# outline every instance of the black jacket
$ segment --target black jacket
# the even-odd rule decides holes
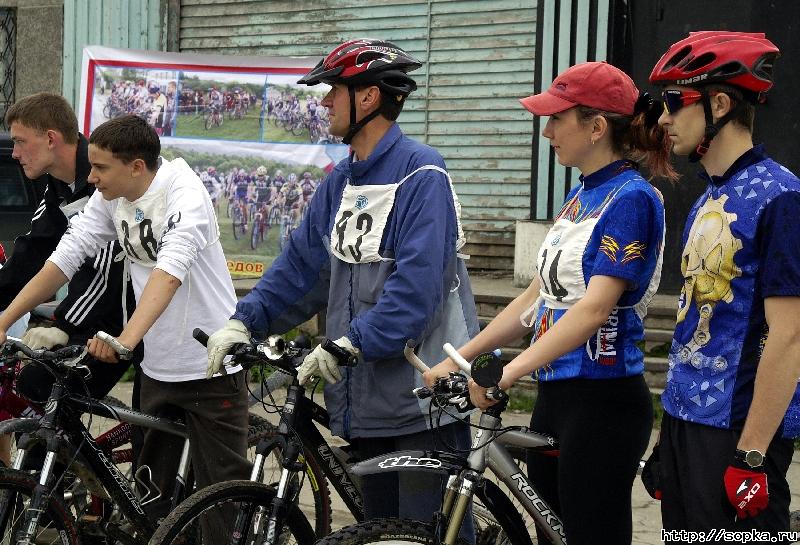
[[[89,142],[80,134],[76,157],[76,178],[73,190],[64,182],[46,174],[47,185],[43,199],[32,218],[30,231],[16,239],[12,255],[0,271],[0,309],[5,308],[42,267],[56,247],[68,226],[68,217],[80,212],[95,188],[86,181],[90,170],[87,151]],[[94,257],[87,259],[68,284],[68,294],[56,309],[56,325],[72,337],[92,337],[97,330],[103,330],[113,335],[121,334],[122,327],[122,294],[123,262],[113,260],[121,251],[119,242],[110,243]]]

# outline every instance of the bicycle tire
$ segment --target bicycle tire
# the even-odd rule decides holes
[[[274,489],[261,483],[246,481],[228,481],[204,488],[183,502],[163,520],[149,542],[150,545],[175,545],[186,542],[186,537],[196,538],[202,524],[201,517],[208,516],[211,510],[226,505],[234,512],[245,517],[251,522],[255,521],[257,528],[255,535],[242,535],[241,539],[249,543],[256,537],[261,535],[259,523],[265,518],[255,511],[260,507],[270,507],[275,495]],[[301,511],[294,505],[290,505],[286,517],[286,529],[289,533],[282,532],[278,540],[281,545],[288,545],[292,543],[299,545],[312,545],[315,540],[314,532],[310,524]],[[202,539],[196,543],[231,543],[230,537],[224,541],[219,539],[214,535],[207,541]],[[215,526],[221,536],[227,533],[225,527]],[[249,531],[252,524],[246,524]]]
[[[244,234],[243,225],[244,227],[244,218],[240,207],[237,205],[233,211],[232,223],[234,239],[237,240]]]
[[[536,533],[530,534],[520,510],[521,506],[515,504],[506,492],[490,480],[485,480],[483,485],[477,488],[473,497],[472,511],[477,545],[532,545],[531,536]]]
[[[392,544],[413,543],[427,545],[433,545],[436,541],[432,524],[408,519],[390,519],[375,519],[342,528],[318,541],[316,545],[366,545],[372,543],[392,542]],[[456,541],[460,545],[466,545],[466,541],[460,538]]]
[[[252,250],[256,250],[260,241],[261,225],[262,220],[260,218],[256,218],[253,223],[253,225],[250,240],[250,246]]]
[[[27,497],[29,502],[34,490],[38,483],[34,476],[25,472],[8,469],[0,469],[0,543],[4,545],[8,544],[17,543],[16,534],[20,524],[24,523],[24,516],[28,505],[23,498]],[[59,543],[63,545],[75,545],[79,543],[77,528],[74,520],[64,505],[56,495],[50,495],[46,512],[39,521],[49,525],[37,531],[37,538],[52,533],[54,539],[47,543]]]

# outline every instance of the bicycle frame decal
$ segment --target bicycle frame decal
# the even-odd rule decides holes
[[[391,468],[410,467],[417,468],[439,468],[443,465],[441,461],[433,458],[419,457],[416,458],[408,455],[402,455],[404,456],[390,457],[378,463],[378,467],[386,469]]]
[[[566,544],[566,539],[562,525],[555,513],[551,511],[530,485],[525,477],[522,473],[517,473],[509,477],[517,483],[518,490],[524,494],[531,504],[543,518],[553,531],[557,532]]]
[[[125,477],[97,444],[85,428],[81,430],[81,434],[86,443],[94,454],[117,484],[119,489],[127,499],[131,507],[141,516],[146,516],[139,502]]]
[[[351,500],[363,511],[363,506],[360,493],[349,477],[345,469],[335,456],[327,444],[320,444],[317,449],[320,456],[328,465],[333,474],[339,478],[338,484],[336,481],[331,481],[338,490],[340,486]]]

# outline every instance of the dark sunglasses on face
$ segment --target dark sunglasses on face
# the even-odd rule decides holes
[[[663,90],[662,95],[665,112],[669,114],[675,114],[682,108],[698,102],[702,99],[702,93],[695,91],[685,91],[674,89],[670,89],[668,90]]]

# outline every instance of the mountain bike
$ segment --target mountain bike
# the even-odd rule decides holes
[[[306,354],[294,345],[275,349],[255,344],[236,349],[235,362],[247,367],[257,363],[267,363],[277,370],[266,379],[259,392],[252,393],[252,400],[268,398],[288,381],[286,399],[276,435],[258,446],[257,453],[268,453],[276,445],[280,445],[284,456],[280,464],[262,463],[257,456],[250,481],[259,480],[264,483],[274,483],[273,503],[263,504],[270,498],[266,491],[256,498],[253,490],[262,490],[242,480],[224,483],[200,491],[186,500],[164,520],[149,545],[176,545],[186,539],[205,514],[231,502],[249,517],[231,538],[230,543],[252,543],[240,540],[242,536],[273,536],[265,543],[273,543],[278,531],[285,524],[277,514],[272,534],[264,530],[271,508],[280,511],[297,505],[300,493],[311,487],[313,507],[304,511],[307,519],[313,517],[315,538],[319,538],[331,533],[330,485],[335,489],[356,521],[363,521],[363,504],[357,476],[349,471],[355,461],[347,445],[340,447],[332,446],[324,438],[317,427],[329,428],[328,412],[305,395],[306,391],[297,380],[295,366]],[[514,509],[510,502],[496,504],[495,499],[501,493],[493,491],[497,486],[487,478],[487,486],[477,491],[473,510],[479,543],[500,542],[503,535],[492,511],[501,508]],[[338,359],[348,365],[356,364],[349,355],[328,341],[328,350],[336,354]],[[290,527],[291,535],[300,542],[300,530]],[[268,471],[276,471],[273,477],[266,477]],[[279,346],[279,340],[272,340],[273,346]],[[517,452],[515,456],[524,458],[524,453]],[[203,339],[201,332],[197,332],[198,338]]]
[[[0,349],[0,362],[13,362],[18,359],[17,352],[21,352],[30,364],[46,365],[55,378],[43,415],[32,418],[16,418],[0,423],[0,433],[21,433],[11,469],[0,469],[0,543],[100,543],[145,544],[155,528],[157,522],[146,514],[145,507],[157,501],[168,501],[172,510],[193,487],[190,463],[188,433],[185,424],[174,419],[152,416],[91,398],[72,391],[68,385],[72,376],[80,382],[87,378],[88,369],[82,362],[88,357],[85,346],[70,346],[56,350],[32,350],[17,339],[9,338]],[[171,495],[167,497],[152,481],[149,466],[141,466],[131,478],[115,463],[128,461],[110,450],[130,436],[130,425],[154,429],[184,438],[184,445]],[[85,414],[122,423],[108,432],[100,444],[89,430],[92,426],[80,418]],[[36,444],[45,444],[46,454],[39,470],[31,471],[32,463],[25,464],[30,450]],[[268,433],[271,425],[258,417],[250,418],[256,424],[250,430],[249,443],[255,443]]]
[[[435,514],[432,521],[417,521],[397,519],[378,519],[343,528],[320,540],[319,545],[359,545],[376,542],[401,542],[455,545],[460,542],[458,533],[473,496],[483,494],[489,500],[484,503],[503,532],[497,538],[512,545],[532,545],[531,536],[520,514],[511,502],[509,495],[514,497],[535,522],[536,526],[552,543],[566,545],[566,539],[560,519],[541,497],[527,477],[526,472],[516,464],[507,447],[511,446],[545,454],[555,454],[559,447],[555,438],[532,431],[525,427],[503,428],[501,415],[508,403],[508,396],[496,387],[502,375],[502,363],[495,353],[481,354],[469,366],[452,346],[445,345],[446,353],[480,385],[491,389],[488,394],[499,402],[482,413],[469,455],[466,459],[448,452],[430,451],[407,451],[391,453],[358,463],[350,469],[356,476],[391,471],[432,471],[448,476],[448,482],[440,511]],[[468,394],[466,374],[451,373],[449,377],[441,377],[432,389],[420,388],[415,391],[419,398],[431,396],[440,404],[461,403]],[[485,472],[488,467],[506,486],[505,491],[485,479]],[[422,373],[429,368],[407,349],[407,356]]]
[[[219,106],[211,106],[207,111],[204,117],[204,126],[207,131],[212,127],[216,126],[217,127],[222,126],[224,118]]]
[[[315,531],[298,507],[297,500],[303,482],[300,476],[303,472],[318,485],[325,486],[324,494],[314,498],[321,509],[316,513],[318,525],[329,531],[331,514],[329,493],[325,484],[326,473],[335,487],[349,490],[343,498],[350,509],[363,517],[360,496],[320,433],[311,422],[312,418],[322,420],[327,426],[327,413],[304,396],[305,389],[297,382],[295,366],[311,351],[297,343],[286,344],[280,337],[271,337],[267,343],[241,345],[235,348],[233,361],[247,368],[260,363],[267,363],[292,377],[277,434],[259,443],[250,481],[227,481],[198,491],[175,509],[161,524],[151,540],[151,544],[183,544],[197,535],[197,528],[202,526],[207,518],[233,506],[237,515],[224,539],[226,543],[241,545],[254,542],[275,545],[293,539],[301,545],[311,545],[316,539]],[[266,457],[277,448],[282,452],[280,475],[274,486],[268,486],[260,482],[264,478]],[[336,347],[341,362],[354,364],[355,360],[340,348]],[[195,330],[195,337],[205,345],[209,338],[201,330]],[[319,465],[317,455],[325,461],[326,453],[329,457],[325,466]],[[313,441],[317,450],[311,450]]]
[[[279,232],[279,247],[281,251],[288,245],[292,232],[296,226],[293,218],[291,205],[284,205]]]
[[[252,250],[256,250],[259,244],[264,240],[269,229],[269,224],[267,221],[267,213],[268,205],[264,204],[259,206],[253,217],[253,224],[252,228],[250,246]]]
[[[247,231],[248,215],[247,207],[241,200],[237,199],[233,206],[231,214],[234,239],[236,240],[245,235]]]

